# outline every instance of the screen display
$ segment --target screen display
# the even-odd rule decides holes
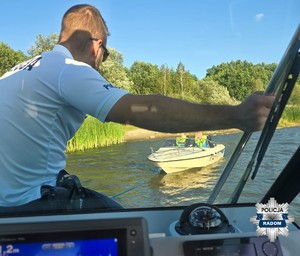
[[[118,256],[118,239],[98,239],[96,240],[78,240],[70,241],[68,240],[59,242],[45,243],[39,242],[41,243],[11,244],[6,244],[0,245],[0,256],[6,256],[10,255],[21,256],[89,256],[93,255],[110,256]]]
[[[0,237],[0,256],[79,256],[126,256],[126,229],[122,230],[115,230],[107,232],[102,230],[92,231],[82,231],[49,233],[31,234],[16,236],[18,235],[10,236]]]

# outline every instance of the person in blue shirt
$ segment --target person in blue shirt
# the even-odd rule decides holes
[[[223,105],[211,105],[199,104],[160,95],[136,95],[115,87],[99,74],[98,69],[101,64],[108,57],[107,42],[109,32],[106,24],[98,9],[90,5],[74,5],[64,14],[58,43],[52,51],[46,52],[24,63],[19,64],[0,78],[0,207],[18,209],[51,209],[54,200],[50,195],[57,193],[58,197],[64,197],[65,193],[59,194],[61,185],[68,190],[69,184],[75,192],[74,198],[78,199],[79,208],[83,207],[81,202],[91,198],[100,198],[93,206],[101,208],[120,208],[118,204],[104,195],[83,188],[75,177],[63,171],[66,166],[66,160],[65,151],[68,140],[72,138],[83,122],[87,113],[103,122],[116,122],[122,124],[129,124],[142,128],[160,132],[179,133],[208,130],[235,128],[248,132],[256,131],[262,129],[274,100],[274,96],[266,96],[259,93],[252,94],[240,104],[235,106]]]

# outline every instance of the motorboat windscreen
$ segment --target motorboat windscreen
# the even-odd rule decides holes
[[[300,47],[300,24],[294,34],[281,60],[276,69],[268,86],[265,91],[265,95],[276,95],[272,108],[257,143],[251,159],[233,193],[229,199],[229,203],[237,203],[238,200],[246,183],[254,165],[256,163],[251,179],[254,179],[265,154],[276,128],[280,118],[291,94],[298,77],[300,70],[300,55],[299,51]],[[252,133],[244,133],[241,138],[218,181],[213,191],[208,200],[208,203],[213,203],[221,190],[221,189],[246,145],[251,137]]]

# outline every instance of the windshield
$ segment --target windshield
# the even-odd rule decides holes
[[[278,1],[252,1],[248,0],[222,1],[156,1],[87,1],[99,9],[106,22],[110,32],[107,44],[110,55],[97,71],[111,83],[134,94],[159,94],[205,104],[224,104],[237,105],[253,92],[265,90],[299,23],[299,14],[300,4],[298,0]],[[71,140],[66,151],[67,160],[66,171],[79,177],[83,186],[104,194],[121,204],[125,209],[181,206],[185,206],[198,202],[207,202],[243,133],[239,130],[201,131],[201,135],[197,133],[176,134],[152,132],[128,125],[104,124],[87,115],[83,125]],[[0,56],[11,56],[10,62],[5,57],[0,58],[0,76],[18,63],[51,49],[57,42],[61,18],[70,3],[35,2],[31,0],[17,4],[22,12],[17,15],[13,1],[1,3],[0,23],[5,25],[1,28],[0,47]],[[300,130],[300,83],[298,79],[269,147],[254,180],[249,178],[237,203],[257,203],[268,190],[299,146]],[[230,204],[230,198],[250,160],[261,132],[256,132],[252,135],[214,203],[223,204]],[[296,221],[300,221],[300,200],[299,195],[292,203],[290,209]],[[28,19],[28,15],[34,15],[34,19]],[[43,9],[48,13],[36,11]]]

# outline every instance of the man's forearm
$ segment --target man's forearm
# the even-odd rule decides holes
[[[196,104],[180,100],[159,95],[127,95],[119,101],[115,107],[118,111],[118,114],[113,109],[108,118],[109,121],[120,122],[151,130],[163,132],[187,132],[203,130],[209,130],[233,128],[238,128],[236,117],[236,106],[204,105]]]

